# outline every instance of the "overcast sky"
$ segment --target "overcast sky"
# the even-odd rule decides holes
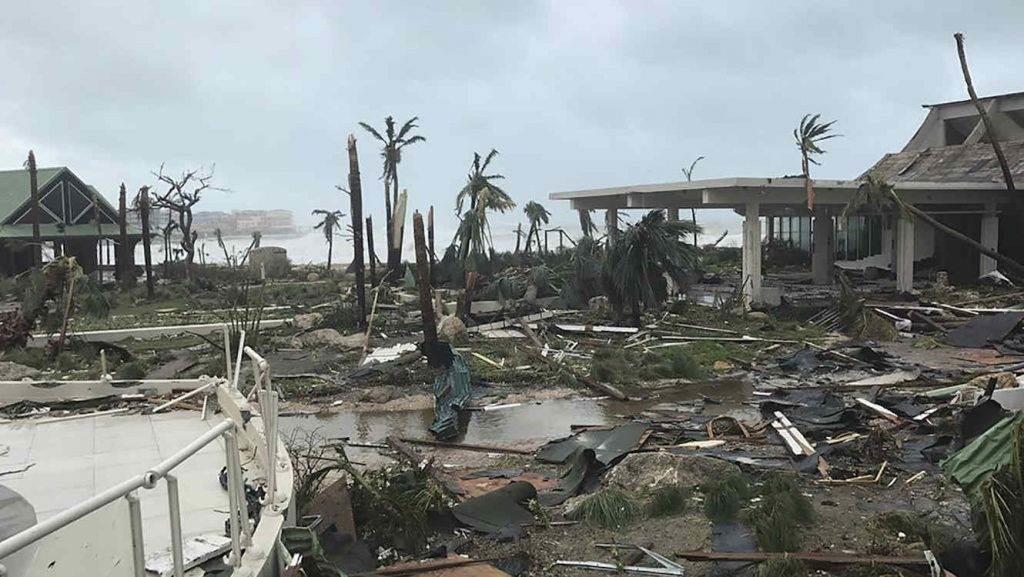
[[[798,174],[800,161],[790,133],[804,113],[821,112],[845,137],[829,141],[819,178],[855,177],[886,152],[900,150],[924,117],[920,104],[965,98],[952,33],[964,31],[976,87],[983,94],[1022,90],[1024,4],[1021,0],[963,1],[950,0],[820,2],[765,0],[707,2],[604,1],[398,2],[100,2],[7,2],[0,23],[0,168],[19,168],[32,147],[41,166],[66,165],[112,199],[122,179],[132,190],[155,181],[150,172],[164,162],[171,171],[216,163],[216,182],[232,192],[210,194],[203,209],[289,208],[304,222],[313,208],[349,208],[333,185],[345,182],[344,145],[350,131],[359,139],[367,211],[384,220],[376,143],[355,124],[362,120],[379,126],[388,113],[401,120],[416,115],[427,142],[408,148],[399,171],[413,209],[435,204],[441,227],[451,230],[454,194],[462,187],[473,151],[500,150],[494,168],[508,177],[503,186],[520,203],[542,199],[560,223],[575,223],[567,204],[545,200],[554,191],[683,179],[679,168],[703,154],[695,178]],[[514,218],[494,219],[495,235],[504,237],[522,215],[518,207]],[[732,222],[720,212],[703,217],[715,231]]]

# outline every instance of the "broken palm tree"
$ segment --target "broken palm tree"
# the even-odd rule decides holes
[[[883,341],[892,341],[898,337],[898,332],[892,323],[878,315],[877,311],[866,306],[864,300],[857,295],[845,275],[839,274],[841,289],[839,303],[839,315],[840,325],[848,335],[856,339]]]

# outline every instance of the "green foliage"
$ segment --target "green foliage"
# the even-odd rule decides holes
[[[604,273],[610,300],[620,314],[627,306],[632,309],[634,325],[640,326],[641,306],[650,308],[660,305],[667,297],[667,285],[665,275],[670,276],[679,285],[686,285],[686,273],[696,267],[698,260],[698,250],[684,240],[700,228],[690,221],[668,221],[663,210],[652,210],[637,223],[629,226],[613,243],[605,265]]]
[[[603,245],[589,236],[584,236],[570,253],[569,270],[561,289],[561,295],[564,302],[571,308],[582,309],[588,307],[590,299],[603,293],[602,272],[604,254]]]
[[[76,355],[69,351],[63,351],[56,355],[53,360],[53,366],[56,370],[64,372],[75,370],[82,368],[82,364],[80,359]]]
[[[831,132],[831,128],[835,121],[823,123],[819,122],[820,114],[808,115],[803,117],[798,128],[793,130],[793,135],[804,159],[805,163],[819,164],[813,157],[817,155],[823,154],[827,151],[820,148],[820,143],[826,140],[840,136]]]
[[[757,577],[802,577],[808,574],[808,568],[803,562],[797,559],[787,558],[781,558],[777,559],[773,559],[760,563],[757,567],[755,573]]]
[[[904,541],[911,544],[918,543],[924,544],[926,548],[938,552],[945,550],[953,542],[953,537],[948,530],[927,521],[924,514],[907,511],[889,511],[878,515],[872,520],[870,528],[872,533],[877,533],[875,551],[882,554],[892,553],[897,549],[890,545],[897,541],[901,532],[905,535]]]
[[[639,367],[639,376],[644,380],[663,378],[677,378],[698,379],[705,376],[706,372],[699,362],[683,347],[667,347],[644,354]],[[635,365],[632,370],[636,369]]]
[[[139,380],[144,378],[147,372],[145,364],[142,361],[137,360],[124,363],[118,366],[114,373],[114,378],[120,380]]]
[[[793,476],[776,473],[771,473],[764,478],[761,494],[761,499],[748,513],[748,520],[754,531],[758,544],[763,550],[777,552],[792,552],[799,548],[801,536],[800,529],[814,521],[814,512],[812,504],[800,491]]]
[[[703,484],[701,488],[704,495],[704,511],[707,517],[715,521],[723,522],[735,520],[738,513],[745,503],[751,496],[751,490],[746,476],[737,472],[717,479],[713,479]]]
[[[499,154],[493,148],[484,159],[476,152],[467,179],[467,183],[459,192],[456,198],[456,214],[461,220],[453,244],[459,246],[459,259],[468,270],[476,270],[469,259],[470,255],[483,256],[491,245],[489,225],[487,219],[487,211],[507,212],[515,207],[515,203],[505,191],[493,182],[505,178],[501,174],[485,174],[490,163]],[[469,205],[464,211],[464,205],[468,199]]]
[[[644,510],[641,503],[632,496],[620,490],[608,488],[583,498],[570,517],[590,525],[615,530],[623,528],[642,518]]]
[[[691,495],[691,491],[688,486],[680,485],[669,485],[660,487],[652,492],[647,503],[647,513],[649,517],[664,517],[678,515],[684,513],[689,507]]]
[[[1024,503],[1020,500],[1024,492],[1024,421],[1015,426],[1011,460],[982,483],[973,499],[972,505],[975,518],[975,529],[985,547],[991,554],[990,576],[995,577],[1008,577],[1024,574]]]
[[[27,366],[38,369],[43,369],[48,367],[49,361],[43,348],[35,347],[27,347],[23,348],[16,348],[8,350],[3,353],[2,360]]]
[[[360,323],[360,315],[357,303],[348,301],[342,301],[331,307],[324,312],[321,322],[318,324],[318,328],[332,328],[344,333],[358,328]],[[380,323],[382,319],[377,319],[375,323]]]

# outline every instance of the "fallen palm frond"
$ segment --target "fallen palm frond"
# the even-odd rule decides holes
[[[845,332],[855,339],[882,341],[894,341],[898,336],[898,332],[893,324],[879,315],[873,310],[864,305],[864,300],[857,296],[845,275],[840,272],[839,277],[841,290],[839,302],[840,322]]]
[[[613,530],[620,529],[642,518],[643,514],[643,507],[632,496],[618,489],[606,489],[585,497],[570,514],[570,518],[592,525]]]
[[[990,575],[994,577],[1007,577],[1021,575],[1024,570],[1024,503],[1020,500],[1024,490],[1024,421],[1015,427],[1011,460],[982,483],[975,497],[976,529],[991,555]]]
[[[714,521],[724,522],[734,520],[745,502],[750,498],[750,486],[745,476],[739,472],[706,482],[701,486],[704,494],[704,510],[707,517]]]

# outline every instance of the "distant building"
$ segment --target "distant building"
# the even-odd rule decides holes
[[[224,236],[248,236],[257,231],[261,232],[263,236],[280,236],[296,234],[297,230],[292,212],[288,210],[278,209],[274,210],[236,210],[229,213],[221,211],[198,211],[194,213],[193,227],[200,235],[207,236],[213,235],[218,228]]]

